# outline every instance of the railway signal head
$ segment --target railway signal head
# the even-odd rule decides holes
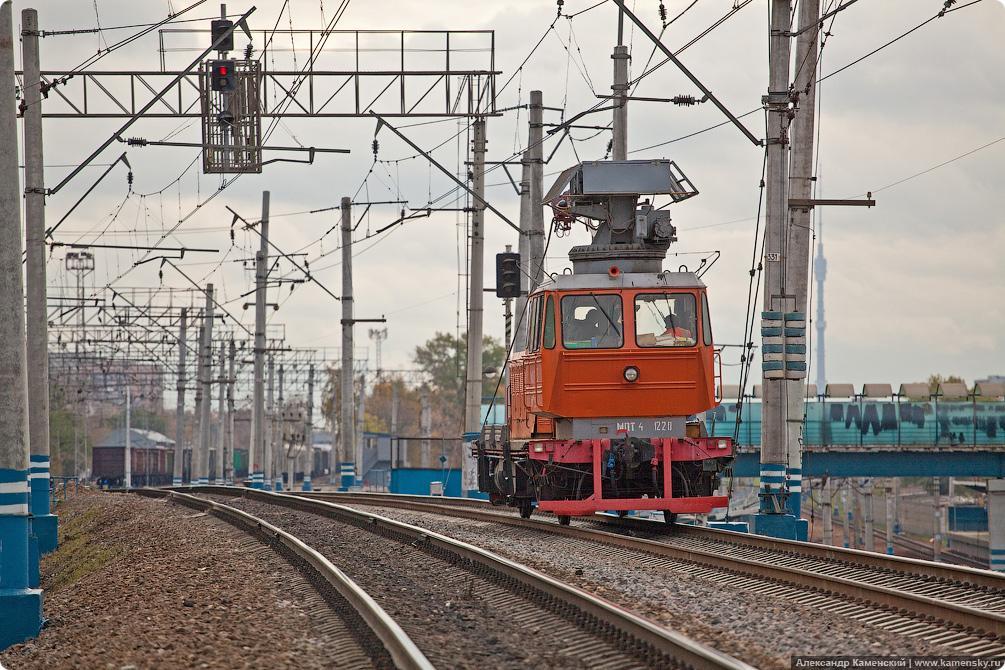
[[[505,252],[496,254],[496,296],[500,298],[518,298],[521,292],[520,269],[520,254],[513,252]]]
[[[225,19],[211,20],[211,44],[216,44],[218,39],[226,35],[215,48],[219,51],[230,51],[234,49],[234,44],[233,31],[227,33],[233,26],[233,22]]]
[[[221,92],[228,92],[236,89],[235,60],[215,60],[210,62],[210,66],[211,90]]]

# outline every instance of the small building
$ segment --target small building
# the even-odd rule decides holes
[[[130,486],[154,486],[171,484],[174,459],[174,440],[156,431],[132,428],[130,432],[131,476]],[[93,448],[92,469],[94,479],[101,485],[117,487],[123,485],[125,474],[125,451],[126,433],[125,429],[115,429]]]

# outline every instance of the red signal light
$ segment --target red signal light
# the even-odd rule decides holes
[[[225,66],[219,66],[217,70],[218,75],[222,76],[226,76],[228,73],[228,68]]]

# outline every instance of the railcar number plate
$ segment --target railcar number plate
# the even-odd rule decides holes
[[[621,437],[626,435],[637,437],[684,437],[686,417],[613,417],[593,419],[573,419],[573,438],[578,439],[596,439]]]

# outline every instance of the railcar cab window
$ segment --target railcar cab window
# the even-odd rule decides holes
[[[624,345],[621,296],[614,294],[601,294],[591,293],[584,295],[568,295],[561,298],[562,326],[562,338],[565,349],[595,349],[620,348]]]
[[[693,347],[697,342],[696,300],[692,294],[682,293],[668,294],[638,294],[635,299],[635,319],[636,341],[639,347]]]

